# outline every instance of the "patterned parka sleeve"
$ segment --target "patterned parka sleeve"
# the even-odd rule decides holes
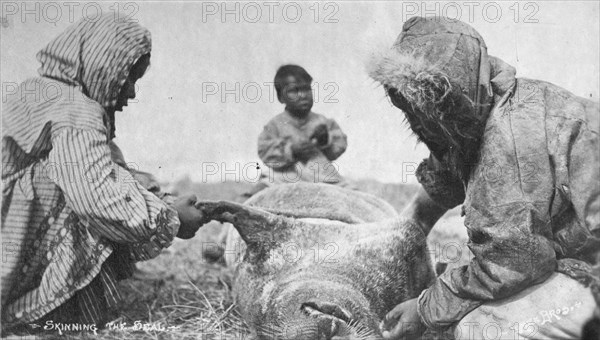
[[[56,172],[53,176],[54,182],[61,188],[69,205],[84,224],[88,226],[90,231],[118,243],[130,244],[133,258],[137,260],[144,260],[157,256],[161,249],[170,245],[179,228],[179,222],[176,211],[144,188],[132,178],[128,171],[111,160],[111,153],[104,134],[96,130],[65,128],[54,134],[52,142],[53,148],[48,157],[48,161]]]
[[[295,160],[292,149],[292,141],[288,138],[280,136],[278,130],[277,125],[273,120],[265,126],[258,139],[258,154],[262,161],[268,166],[275,169],[279,169],[287,167],[294,164],[296,160]]]

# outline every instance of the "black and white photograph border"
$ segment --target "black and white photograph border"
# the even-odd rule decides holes
[[[0,0],[0,66],[2,133],[2,338],[17,339],[526,339],[600,339],[600,21],[600,1],[10,1]]]

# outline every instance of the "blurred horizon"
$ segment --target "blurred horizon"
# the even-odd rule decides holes
[[[137,99],[116,116],[116,143],[121,147],[127,161],[167,182],[175,182],[188,176],[192,181],[207,183],[257,178],[257,162],[264,171],[257,154],[257,139],[265,124],[284,109],[277,101],[272,84],[275,71],[281,64],[292,63],[303,66],[313,77],[315,94],[314,111],[336,120],[348,137],[348,150],[336,162],[342,175],[355,179],[372,179],[386,183],[417,183],[413,173],[421,159],[427,156],[426,148],[418,144],[403,121],[402,112],[392,107],[381,88],[366,76],[365,64],[371,52],[391,46],[407,18],[416,15],[445,14],[471,24],[485,39],[489,53],[516,67],[518,76],[549,81],[578,95],[598,101],[599,95],[600,43],[598,38],[599,3],[586,1],[558,2],[426,2],[419,1],[333,2],[195,2],[138,1],[124,3],[76,2],[70,13],[66,3],[56,2],[56,8],[43,4],[3,1],[0,36],[2,95],[6,96],[6,84],[19,83],[37,74],[38,63],[34,54],[82,15],[93,15],[95,10],[118,12],[135,18],[152,33],[153,46],[150,70],[138,83]],[[35,11],[42,13],[36,23]]]

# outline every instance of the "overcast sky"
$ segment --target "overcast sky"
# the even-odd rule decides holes
[[[247,164],[258,162],[256,141],[259,133],[270,118],[284,109],[277,101],[271,84],[276,70],[281,64],[294,63],[303,66],[314,77],[316,102],[313,110],[336,120],[348,136],[349,146],[337,163],[342,174],[354,178],[373,178],[387,182],[415,182],[413,165],[428,154],[423,146],[418,146],[402,121],[402,113],[390,105],[381,88],[367,77],[364,64],[370,50],[391,46],[406,19],[414,15],[444,14],[472,24],[486,40],[489,54],[499,57],[517,68],[517,76],[550,81],[576,94],[599,101],[599,7],[596,1],[540,2],[426,2],[419,1],[337,2],[203,2],[132,2],[115,7],[114,3],[54,2],[49,6],[2,1],[1,76],[4,91],[8,83],[22,81],[37,74],[36,52],[72,22],[86,15],[93,18],[98,11],[119,11],[136,19],[152,32],[153,46],[150,70],[139,82],[137,103],[133,103],[117,116],[117,140],[127,160],[169,182],[188,174],[195,180],[220,181],[223,167],[234,171],[238,163],[240,179],[255,179],[255,172]],[[235,174],[231,171],[226,178],[233,181]]]

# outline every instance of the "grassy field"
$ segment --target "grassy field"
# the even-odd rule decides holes
[[[174,244],[155,259],[138,264],[139,271],[134,278],[120,282],[120,287],[125,299],[121,308],[121,316],[113,322],[113,329],[100,330],[97,335],[87,334],[78,334],[76,338],[101,339],[249,339],[249,331],[237,312],[228,288],[221,278],[221,265],[210,263],[202,257],[202,248],[216,241],[221,227],[220,223],[212,222],[200,230],[194,239],[186,241],[177,239]],[[453,210],[449,212],[432,231],[429,238],[430,252],[435,262],[451,262],[450,267],[465,263],[469,256],[467,252],[456,247],[466,241],[466,233],[457,212]],[[180,194],[194,192],[200,199],[241,201],[241,195],[252,186],[245,183],[200,184],[184,180],[175,184],[171,189]],[[414,185],[384,184],[374,181],[360,181],[356,183],[361,190],[382,197],[392,204],[399,211],[413,195],[418,187]]]

